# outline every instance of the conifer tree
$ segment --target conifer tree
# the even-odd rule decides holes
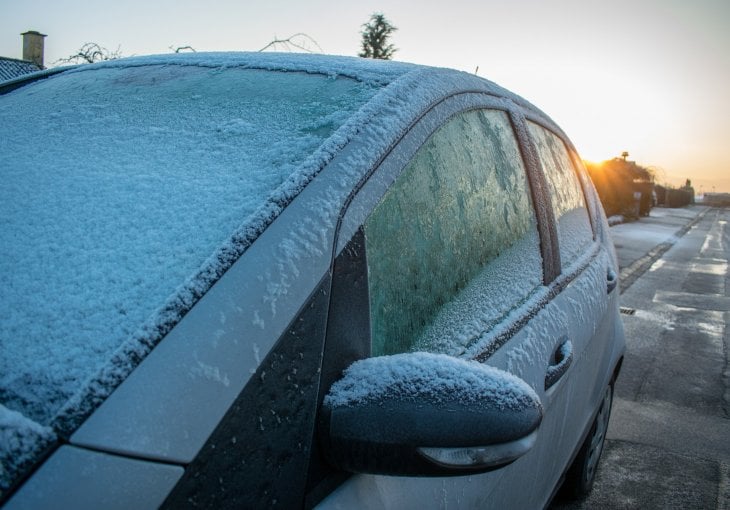
[[[388,38],[398,29],[388,21],[382,13],[375,13],[371,15],[369,22],[363,25],[362,36],[362,47],[361,51],[358,55],[361,57],[387,60],[392,59],[393,55],[397,50],[393,44],[389,43]]]

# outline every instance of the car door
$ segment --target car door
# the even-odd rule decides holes
[[[565,457],[580,446],[580,440],[587,430],[600,403],[605,387],[612,376],[614,339],[617,334],[615,316],[617,274],[606,239],[601,239],[601,214],[590,201],[592,185],[576,164],[577,159],[560,136],[544,125],[529,120],[527,124],[545,175],[558,234],[561,273],[556,282],[560,291],[552,301],[558,312],[570,318],[567,335],[571,342],[574,359],[571,376],[565,381],[570,398],[567,409],[570,417],[565,424],[565,434],[571,441],[556,457],[556,461],[563,466],[570,459]]]
[[[514,128],[516,116],[501,102],[476,93],[448,99],[425,115],[383,161],[353,197],[343,217],[338,239],[322,380],[322,395],[352,361],[366,357],[417,351],[433,352],[485,363],[510,372],[526,381],[540,397],[545,413],[534,448],[507,467],[479,475],[442,478],[396,477],[363,474],[350,476],[328,470],[324,463],[315,459],[310,476],[310,501],[324,508],[409,508],[433,506],[537,508],[544,505],[562,471],[554,467],[555,450],[561,448],[568,397],[559,382],[569,362],[554,353],[566,345],[569,318],[556,312],[550,301],[551,277],[545,275],[544,262],[554,240],[550,236],[546,210],[534,211],[545,185],[533,164],[527,165]],[[546,390],[546,375],[551,369],[555,380],[550,395]]]

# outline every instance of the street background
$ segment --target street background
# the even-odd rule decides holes
[[[621,306],[627,341],[627,353],[617,384],[606,444],[592,494],[583,502],[554,502],[551,509],[730,509],[730,370],[728,366],[730,303],[728,265],[730,251],[729,210],[695,205],[679,209],[653,208],[649,217],[610,228],[621,266]]]

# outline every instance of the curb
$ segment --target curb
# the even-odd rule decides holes
[[[623,294],[639,278],[665,253],[713,208],[707,208],[671,236],[668,241],[663,242],[652,249],[648,253],[620,271],[620,294]]]

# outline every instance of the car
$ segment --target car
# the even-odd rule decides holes
[[[614,385],[626,349],[618,305],[618,267],[602,206],[573,144],[546,114],[514,93],[469,73],[403,63],[318,55],[251,53],[199,53],[135,57],[35,73],[0,85],[0,218],[0,290],[3,311],[0,317],[0,488],[5,508],[423,508],[543,508],[559,490],[584,496],[593,484],[609,419]]]

